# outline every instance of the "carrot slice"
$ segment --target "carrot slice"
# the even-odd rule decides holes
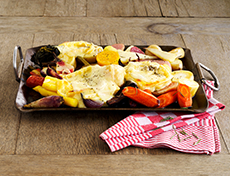
[[[188,86],[184,84],[179,84],[177,89],[178,93],[177,91],[178,102],[180,106],[180,107],[184,108],[182,107],[191,107],[192,105],[192,98],[190,90]]]
[[[158,97],[157,97],[160,101],[160,105],[156,108],[163,108],[173,103],[177,100],[177,91],[170,91],[168,92],[163,94]]]
[[[158,98],[153,95],[146,92],[140,89],[128,86],[129,87],[125,87],[122,91],[123,94],[129,98],[139,103],[148,107],[155,107],[159,105],[159,101]]]
[[[101,66],[113,64],[118,64],[119,59],[119,55],[118,52],[114,51],[103,51],[99,53],[96,57],[97,63]]]

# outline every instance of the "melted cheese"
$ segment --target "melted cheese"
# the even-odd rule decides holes
[[[70,42],[66,42],[61,44],[57,46],[60,52],[60,54],[58,57],[66,63],[67,63],[71,65],[75,68],[76,68],[76,59],[74,59],[78,56],[85,58],[88,62],[95,62],[95,59],[96,55],[102,51],[103,51],[103,48],[100,46],[94,45],[93,43],[89,43],[84,41],[74,41]]]
[[[125,69],[122,67],[118,65],[108,65],[104,66],[94,65],[95,66],[90,65],[72,73],[64,76],[64,80],[65,78],[72,86],[74,91],[76,92],[80,92],[82,93],[84,98],[88,98],[94,100],[101,100],[105,102],[113,97],[116,92],[120,89],[120,87],[124,82]]]
[[[117,50],[118,53],[120,57],[121,62],[124,64],[126,64],[130,61],[135,61],[139,59],[141,60],[150,59],[156,59],[156,57],[155,56],[151,56],[139,53],[131,52],[127,51]]]
[[[134,81],[140,89],[145,90],[143,89],[148,89],[152,92],[163,88],[171,83],[172,75],[170,70],[168,69],[163,65],[161,65],[155,62],[148,61],[145,61],[141,62],[129,62],[129,64],[125,66],[126,73],[125,78],[128,81]]]

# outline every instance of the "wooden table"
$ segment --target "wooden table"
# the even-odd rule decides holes
[[[230,71],[230,1],[224,0],[170,0],[119,0],[115,1],[97,0],[48,0],[35,0],[31,1],[23,0],[0,0],[0,60],[0,108],[0,175],[104,175],[230,175],[230,169],[229,165],[230,159],[229,153],[230,147],[229,103]],[[138,45],[148,45],[152,44],[165,45],[172,45],[190,48],[195,62],[200,62],[212,69],[219,79],[221,87],[219,91],[214,92],[214,97],[226,105],[226,109],[216,114],[216,119],[220,132],[222,152],[211,156],[203,155],[187,154],[168,149],[146,149],[131,147],[112,153],[104,142],[99,139],[99,134],[132,112],[50,112],[22,113],[15,108],[15,99],[19,84],[15,80],[12,62],[13,49],[15,45],[21,45],[24,54],[26,49],[45,44],[56,44],[74,40],[83,40],[100,45],[119,43]]]

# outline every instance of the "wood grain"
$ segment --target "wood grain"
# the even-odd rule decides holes
[[[203,1],[197,0],[189,0],[183,1],[181,0],[181,2],[185,8],[188,13],[190,17],[229,17],[230,13],[229,8],[230,10],[230,5],[229,1],[223,0],[214,1],[206,0],[201,0]],[[178,9],[178,11],[180,15],[180,11]]]
[[[88,9],[87,14],[88,17],[111,17],[132,16],[161,16],[161,13],[159,7],[158,1],[154,0],[134,0],[136,1],[130,0],[121,0],[111,1],[109,2],[105,0],[96,1],[92,0],[87,0],[87,5]]]
[[[34,37],[33,46],[34,47],[44,45],[49,45],[47,44],[53,45],[57,45],[67,41],[73,41],[74,37],[74,34],[72,33],[50,33],[46,34],[42,33],[36,33]]]
[[[46,1],[44,16],[66,16],[64,17],[71,16],[86,16],[87,4],[87,0],[48,0],[50,1]]]
[[[229,70],[228,70],[230,66],[228,56],[230,52],[229,43],[230,35],[220,35],[216,36],[204,35],[183,35],[185,42],[187,47],[191,49],[193,57],[196,62],[200,62],[205,65],[209,67],[215,74],[219,80],[221,89],[218,91],[214,92],[214,97],[219,100],[226,105],[225,111],[215,114],[223,137],[229,151],[230,147],[229,129],[230,127],[228,123],[227,124],[229,118],[228,115],[230,113],[229,102],[228,98],[225,97],[228,93],[230,84],[229,78]]]
[[[0,75],[1,73],[0,82],[0,105],[1,109],[0,114],[0,154],[14,154],[16,146],[16,142],[17,138],[20,120],[20,115],[19,111],[15,108],[14,103],[18,85],[19,87],[19,83],[15,80],[15,76],[13,68],[12,59],[14,47],[19,44],[22,48],[24,53],[26,49],[32,46],[33,35],[29,34],[22,35],[14,34],[0,34],[0,38],[1,42],[0,47],[0,51],[1,55],[0,60]]]
[[[0,75],[0,127],[0,175],[116,175],[229,175],[230,171],[229,165],[230,139],[229,112],[229,91],[230,83],[229,78],[230,32],[230,1],[224,0],[121,0],[114,1],[98,0],[35,0],[31,1],[21,0],[0,0]],[[102,111],[98,112],[47,112],[21,113],[15,108],[14,103],[18,87],[12,66],[12,58],[14,46],[21,45],[24,54],[28,48],[45,44],[57,44],[73,40],[83,40],[100,45],[108,45],[116,43],[123,43],[127,45],[146,45],[150,44],[183,46],[190,48],[195,62],[200,62],[212,69],[220,80],[220,90],[214,92],[214,97],[226,105],[226,109],[215,115],[218,126],[220,130],[221,152],[212,156],[187,154],[169,149],[149,149],[130,147],[111,153],[106,143],[98,138],[101,133],[133,112],[121,112],[117,111],[111,112]],[[205,76],[211,77],[205,72]]]
[[[168,45],[179,46],[184,47],[185,45],[181,37],[181,35],[177,34],[164,35],[152,34],[144,34],[140,35],[132,34],[117,34],[117,42],[119,43],[123,43],[126,45],[134,44],[137,45],[149,45],[153,44],[162,45]]]
[[[89,33],[85,35],[83,34],[75,33],[74,36],[74,41],[79,41],[81,40],[96,44],[97,45],[101,45],[101,42],[100,35],[96,33]]]
[[[100,176],[109,175],[113,176],[124,175],[173,175],[171,176],[186,175],[190,176],[199,175],[208,175],[212,176],[219,175],[228,175],[230,171],[229,165],[230,159],[229,155],[199,156],[201,155],[188,155],[163,155],[159,156],[145,155],[84,155],[21,155],[4,155],[0,156],[0,175],[21,175],[25,176],[34,175],[72,175],[83,175],[90,176],[88,175]]]
[[[230,5],[227,1],[223,0],[216,1],[204,0],[160,0],[159,3],[163,16],[168,17],[229,17],[230,13],[229,9]]]
[[[0,16],[38,16],[57,17],[61,16],[66,17],[73,17],[77,16],[86,17],[132,17],[195,17],[230,17],[229,7],[230,8],[229,2],[225,0],[217,0],[219,1],[211,0],[159,0],[161,1],[153,0],[121,0],[113,1],[109,2],[105,0],[52,0],[46,1],[44,0],[40,1],[36,0],[31,3],[31,2],[24,0],[0,0]]]
[[[177,34],[187,34],[191,35],[194,34],[217,35],[221,35],[228,34],[230,29],[230,21],[226,18],[162,18],[137,18],[133,17],[127,18],[101,18],[89,17],[85,18],[77,17],[51,17],[53,18],[45,17],[16,17],[18,18],[10,17],[0,17],[0,33],[14,33],[18,32],[23,33],[68,33],[83,34],[85,35],[90,33],[103,34],[158,34],[162,35]]]
[[[29,2],[31,1],[23,0],[0,0],[0,16],[43,16],[46,1],[44,0],[33,0],[33,3]]]

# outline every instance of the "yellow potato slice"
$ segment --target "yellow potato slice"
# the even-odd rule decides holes
[[[173,81],[176,82],[178,82],[179,79],[188,78],[186,79],[194,80],[194,76],[192,72],[187,70],[177,70],[172,72],[173,77]]]
[[[190,89],[191,95],[192,97],[195,96],[196,93],[199,87],[199,84],[195,81],[190,79],[182,78],[183,79],[179,79],[179,83],[182,84],[186,84]]]

